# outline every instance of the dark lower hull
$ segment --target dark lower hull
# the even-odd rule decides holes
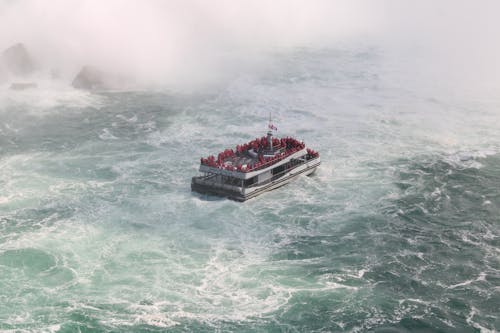
[[[191,186],[191,190],[198,193],[202,194],[219,196],[221,197],[225,197],[233,200],[242,202],[246,200],[246,199],[242,194],[235,191],[226,190],[212,187],[210,186],[205,185],[196,183],[192,181]]]

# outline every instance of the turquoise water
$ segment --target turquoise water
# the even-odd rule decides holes
[[[377,50],[305,50],[273,55],[265,70],[243,73],[225,85],[207,92],[178,93],[170,91],[87,93],[49,84],[32,91],[13,92],[2,89],[0,98],[0,330],[15,331],[89,332],[94,331],[232,331],[311,332],[318,331],[387,332],[485,332],[499,330],[500,284],[500,131],[500,99],[486,99],[425,88],[399,73],[399,67]],[[192,194],[189,179],[197,173],[199,158],[263,135],[270,110],[281,135],[296,136],[321,153],[322,165],[315,174],[244,203]]]

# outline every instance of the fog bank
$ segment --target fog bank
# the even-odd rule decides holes
[[[207,1],[112,0],[103,2],[95,0],[81,1],[54,0],[48,1],[5,1],[0,4],[0,50],[22,41],[33,54],[41,69],[56,72],[69,81],[85,65],[95,66],[104,70],[135,78],[141,84],[163,85],[169,87],[195,86],[213,83],[254,66],[261,66],[269,53],[301,47],[316,48],[333,48],[348,44],[378,48],[385,58],[406,59],[401,62],[409,73],[403,75],[419,75],[428,80],[440,79],[469,81],[471,87],[486,83],[491,89],[500,81],[499,48],[494,39],[500,31],[500,23],[495,17],[500,8],[498,2],[486,0],[477,2],[467,1],[378,1],[300,1],[296,0],[258,1],[229,0]]]

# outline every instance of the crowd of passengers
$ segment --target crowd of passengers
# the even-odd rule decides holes
[[[248,172],[257,170],[268,166],[287,157],[292,154],[305,148],[305,144],[293,138],[288,137],[279,139],[277,138],[272,138],[272,142],[273,150],[279,150],[284,147],[283,152],[273,155],[275,156],[264,157],[264,153],[269,147],[267,136],[261,138],[257,138],[245,144],[236,146],[236,150],[231,149],[227,149],[220,153],[218,155],[217,159],[212,155],[207,158],[201,158],[201,164],[231,171]],[[248,150],[252,150],[257,156],[257,161],[251,164],[244,165],[238,164],[239,165],[225,164],[226,160],[236,157],[246,156]],[[320,153],[308,148],[306,153],[312,158],[318,157]]]

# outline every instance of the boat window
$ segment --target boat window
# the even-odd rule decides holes
[[[275,175],[284,171],[285,171],[285,164],[283,164],[273,169],[272,170],[272,174]]]
[[[244,185],[247,187],[254,184],[257,180],[257,176],[254,176],[254,177],[247,179],[244,181]]]

